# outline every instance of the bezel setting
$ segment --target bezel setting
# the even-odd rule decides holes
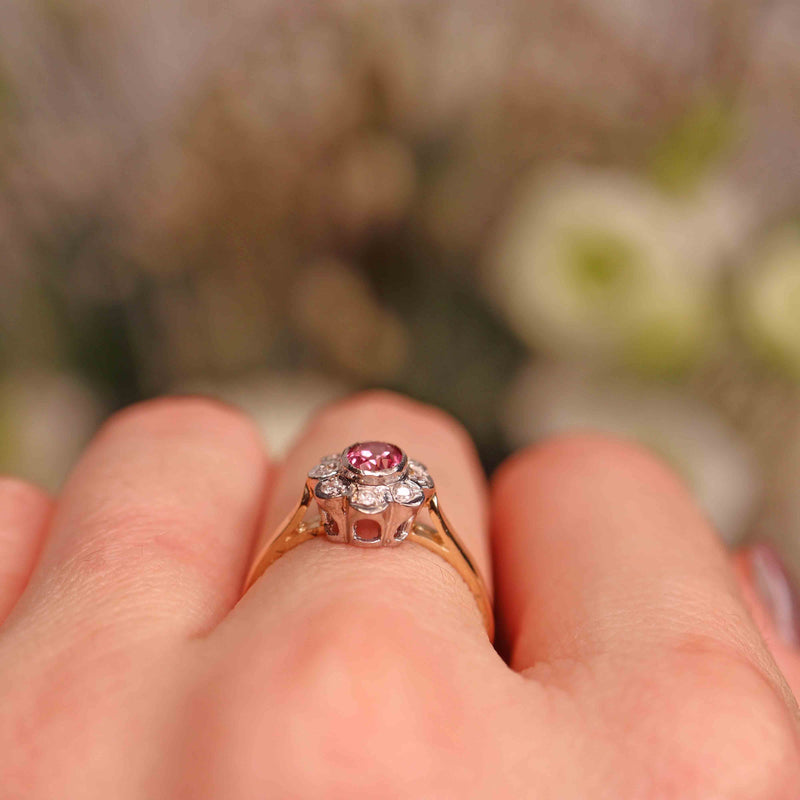
[[[367,441],[354,444],[339,453],[325,456],[308,473],[308,487],[316,502],[327,538],[333,541],[350,543],[362,546],[393,546],[406,539],[420,510],[435,493],[434,482],[426,468],[420,462],[410,460],[402,449],[387,442]],[[370,531],[370,536],[359,535],[359,531]]]

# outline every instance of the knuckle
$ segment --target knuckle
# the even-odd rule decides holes
[[[323,419],[336,420],[343,416],[357,415],[364,418],[393,416],[413,414],[415,410],[423,409],[423,405],[401,394],[382,389],[373,389],[360,392],[333,403],[322,410],[319,416]]]
[[[387,435],[405,438],[412,434],[415,441],[431,443],[430,451],[438,449],[463,454],[468,462],[477,462],[474,445],[466,429],[455,417],[440,409],[387,390],[370,390],[350,396],[331,405],[321,411],[310,426],[309,433],[312,437],[321,430],[347,429],[353,420],[357,420],[359,430],[381,431],[380,435]]]
[[[746,798],[750,800],[789,800],[800,785],[800,739],[795,712],[784,694],[762,668],[741,654],[717,645],[712,645],[703,651],[673,653],[650,671],[648,678],[636,678],[629,683],[626,724],[651,743],[649,753],[658,752],[662,757],[643,766],[653,787],[674,786],[676,798],[688,796]]]
[[[173,396],[154,399],[135,404],[113,414],[102,427],[100,437],[170,436],[198,432],[214,435],[243,437],[260,443],[261,438],[255,423],[243,411],[215,399],[199,396]]]
[[[0,475],[0,507],[35,507],[48,506],[50,502],[50,497],[44,490],[32,483],[16,477]]]
[[[81,784],[92,785],[98,776],[92,770],[113,764],[121,731],[115,727],[128,710],[141,709],[141,664],[132,662],[130,655],[107,647],[89,648],[79,641],[66,643],[53,648],[47,657],[38,657],[33,662],[21,663],[14,656],[19,647],[28,644],[18,638],[15,642],[3,641],[0,674],[0,700],[3,710],[0,720],[0,748],[4,755],[0,762],[0,782],[3,798],[42,798],[60,796]],[[75,758],[75,752],[93,752],[91,763]]]
[[[332,717],[321,721],[338,726],[342,709],[330,708],[330,698],[347,697],[348,716],[358,731],[371,732],[376,741],[385,739],[393,729],[415,730],[414,740],[429,741],[437,733],[430,726],[429,709],[422,699],[421,689],[427,684],[440,686],[447,695],[447,682],[441,658],[434,665],[423,643],[418,622],[410,611],[381,603],[356,608],[345,615],[336,603],[316,612],[306,624],[297,645],[288,655],[284,676],[290,693],[295,693],[297,706],[315,717],[320,708],[333,711]],[[385,700],[402,695],[405,701],[397,706]]]
[[[707,702],[711,710],[706,730],[701,732],[710,740],[717,740],[717,770],[711,775],[711,788],[716,790],[718,783],[721,797],[728,784],[743,796],[757,800],[768,800],[793,797],[800,788],[800,732],[794,710],[787,703],[787,696],[756,664],[740,656],[722,656],[717,663],[715,686],[709,692]]]
[[[402,788],[408,776],[398,769],[397,748],[402,747],[405,761],[421,774],[433,775],[442,772],[439,742],[455,705],[448,697],[448,689],[432,658],[419,649],[413,619],[385,608],[344,615],[335,603],[292,625],[292,635],[272,637],[287,644],[279,653],[273,649],[236,660],[231,677],[229,661],[197,693],[211,705],[201,712],[205,720],[211,719],[191,748],[209,754],[209,772],[221,785],[249,787],[249,791],[266,790],[265,776],[269,776],[270,786],[291,786],[295,797],[358,798],[406,795]],[[243,760],[231,756],[239,752],[243,744],[262,755],[250,772],[230,768]],[[269,708],[253,699],[264,684],[270,685]],[[226,730],[228,752],[220,751],[214,730]],[[315,770],[307,770],[306,753],[315,752]],[[200,781],[208,786],[208,776]]]
[[[642,446],[622,437],[598,433],[566,433],[552,436],[540,443],[529,446],[510,457],[496,472],[495,483],[505,486],[516,484],[521,477],[534,475],[553,482],[576,486],[585,481],[600,477],[606,482],[613,481],[619,484],[622,490],[629,489],[639,491],[643,484],[655,485],[667,491],[686,493],[682,483],[662,460]]]
[[[150,594],[162,589],[168,595],[177,578],[188,588],[193,583],[202,584],[205,592],[226,584],[227,572],[231,564],[219,555],[225,544],[225,532],[213,530],[200,518],[188,514],[181,503],[148,503],[129,500],[123,504],[109,503],[86,509],[71,519],[81,533],[52,574],[51,597],[61,597],[79,586],[93,598],[106,597],[117,598],[119,603],[141,604],[140,588],[147,587]]]

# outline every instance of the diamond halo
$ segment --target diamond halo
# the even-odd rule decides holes
[[[355,443],[338,454],[324,456],[308,473],[308,483],[317,504],[329,540],[368,546],[388,546],[398,544],[404,540],[413,526],[418,512],[434,494],[434,484],[429,472],[420,462],[408,459],[401,448],[388,442],[369,440]]]

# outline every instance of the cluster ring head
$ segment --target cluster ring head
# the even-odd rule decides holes
[[[373,546],[378,545],[388,546],[400,543],[408,536],[419,511],[435,493],[434,483],[426,467],[419,462],[409,459],[402,449],[388,442],[368,441],[355,443],[340,453],[325,456],[308,472],[308,484],[319,510],[322,524],[329,539],[352,544]]]

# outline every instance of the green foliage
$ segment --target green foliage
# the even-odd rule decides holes
[[[705,98],[690,108],[665,135],[655,149],[651,164],[651,173],[656,183],[667,192],[680,194],[693,191],[710,170],[725,154],[736,138],[739,126],[739,119],[736,107],[731,103],[714,96]]]

